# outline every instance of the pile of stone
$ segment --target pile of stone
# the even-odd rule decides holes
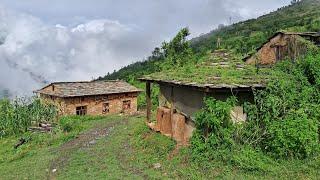
[[[38,132],[45,133],[52,132],[53,126],[51,123],[45,122],[43,123],[39,123],[37,127],[32,127],[28,128],[28,130],[34,132]]]

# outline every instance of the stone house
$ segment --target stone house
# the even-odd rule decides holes
[[[91,82],[58,82],[52,83],[46,86],[39,90],[35,91],[42,100],[52,102],[57,105],[58,108],[61,115],[107,115],[112,114],[125,113],[129,114],[137,112],[137,96],[142,91],[135,87],[125,82],[121,81],[93,81]]]
[[[244,64],[241,59],[237,60],[231,63],[225,61],[233,58],[224,56],[225,52],[214,52],[212,57],[213,61],[200,64],[197,68],[198,72],[195,70],[189,74],[184,74],[185,78],[179,78],[173,74],[166,72],[149,75],[139,79],[146,84],[147,112],[147,123],[150,128],[174,139],[183,145],[187,145],[195,127],[195,114],[204,107],[204,97],[212,97],[219,100],[224,101],[233,96],[237,97],[239,106],[234,107],[230,115],[234,123],[240,123],[246,121],[246,115],[241,104],[254,101],[254,96],[253,89],[264,89],[266,84],[262,81],[253,79],[246,70],[248,65]],[[160,90],[159,97],[159,105],[157,109],[156,121],[153,121],[151,114],[152,107],[151,98],[152,85],[158,86]],[[228,77],[215,77],[209,76],[205,77],[199,73],[209,71],[213,74],[219,71],[225,71],[224,75],[241,73],[242,75],[236,78],[238,83],[231,83]],[[203,81],[199,81],[202,77]],[[230,77],[230,79],[235,77]]]
[[[320,46],[320,33],[314,32],[299,33],[297,32],[278,32],[273,36],[268,39],[264,44],[257,49],[255,53],[244,58],[244,61],[248,64],[255,64],[263,66],[266,66],[274,64],[278,61],[282,60],[286,58],[295,59],[299,56],[304,54],[307,52],[306,41],[311,42],[316,45]]]
[[[236,96],[239,101],[239,105],[245,102],[253,102],[254,100],[253,89],[261,89],[265,86],[261,84],[241,85],[233,85],[221,84],[217,85],[211,84],[184,83],[172,80],[173,81],[145,78],[141,78],[140,81],[146,82],[147,102],[147,121],[149,126],[156,131],[158,131],[165,135],[169,136],[183,144],[187,144],[192,134],[192,132],[195,128],[194,124],[195,114],[197,112],[204,106],[204,97],[212,97],[216,99],[224,101],[233,96]],[[151,85],[154,84],[160,86],[159,105],[156,117],[156,123],[153,123],[151,119],[151,112],[152,106],[150,97],[151,95]],[[232,120],[236,123],[246,121],[246,115],[241,106],[234,107],[231,113]]]

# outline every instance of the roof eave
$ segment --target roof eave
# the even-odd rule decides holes
[[[62,98],[70,98],[91,96],[96,96],[111,95],[118,94],[133,93],[140,93],[144,91],[142,90],[138,89],[140,90],[134,91],[122,92],[112,93],[96,94],[91,94],[75,95],[60,95],[47,93],[41,92],[35,92],[41,94],[46,95]]]
[[[254,84],[250,85],[232,84],[217,84],[219,85],[211,84],[207,84],[189,83],[184,83],[177,81],[169,81],[156,79],[146,78],[139,78],[138,80],[142,81],[143,82],[148,82],[160,84],[168,84],[176,86],[181,86],[190,87],[207,91],[214,90],[239,90],[252,91],[252,89],[262,89],[266,88],[266,85],[264,84]]]

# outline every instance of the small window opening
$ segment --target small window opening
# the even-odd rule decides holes
[[[55,87],[56,86],[52,85],[52,91],[55,91]]]
[[[102,112],[104,114],[106,114],[110,112],[110,104],[108,103],[103,103]]]
[[[131,109],[131,100],[125,100],[127,101],[123,101],[123,104],[122,109],[125,110]]]
[[[83,116],[87,114],[87,106],[78,106],[80,107],[76,107],[76,114],[80,116]]]

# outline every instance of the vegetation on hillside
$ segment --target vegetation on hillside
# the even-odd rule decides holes
[[[248,115],[248,122],[241,124],[233,124],[230,115],[231,108],[237,104],[236,99],[232,98],[224,102],[209,98],[205,101],[206,107],[196,115],[196,125],[197,129],[192,138],[192,154],[195,161],[202,161],[207,160],[212,161],[218,159],[226,164],[239,167],[245,170],[255,170],[267,172],[266,164],[276,164],[276,160],[300,159],[304,159],[308,162],[319,158],[320,147],[319,142],[320,136],[319,132],[320,122],[320,75],[319,71],[320,67],[320,53],[316,52],[305,57],[295,62],[289,61],[284,61],[276,65],[273,71],[280,77],[269,82],[266,90],[259,90],[255,92],[255,100],[253,104],[248,103],[244,104],[245,111]]]
[[[310,54],[295,62],[287,61],[278,64],[272,69],[259,68],[244,65],[241,58],[252,52],[277,31],[296,31],[303,32],[320,30],[320,0],[302,0],[264,16],[218,29],[206,35],[194,39],[190,42],[186,42],[185,37],[190,33],[184,29],[168,44],[164,43],[161,49],[163,53],[161,60],[157,60],[158,70],[151,73],[147,71],[145,77],[153,79],[174,80],[188,83],[193,82],[203,84],[210,83],[248,84],[248,80],[257,83],[267,83],[267,89],[255,92],[255,104],[244,104],[246,113],[248,113],[248,122],[241,125],[232,124],[229,116],[231,108],[238,102],[233,98],[226,102],[217,101],[213,99],[206,100],[207,105],[198,115],[196,119],[197,130],[192,139],[191,153],[195,162],[207,161],[212,162],[218,160],[226,165],[238,167],[243,170],[253,170],[265,172],[270,171],[268,164],[276,165],[276,159],[306,159],[306,163],[314,158],[319,158],[319,128],[320,110],[319,72],[320,66],[319,62],[320,54],[314,46],[309,49]],[[225,49],[221,53],[232,52],[232,56],[220,58],[216,56],[217,49]],[[134,71],[130,78],[137,78]],[[119,74],[125,71],[119,70]],[[249,76],[253,79],[245,79]]]
[[[225,49],[232,50],[241,57],[245,56],[253,51],[266,41],[270,36],[279,31],[295,31],[299,32],[316,31],[320,31],[320,0],[304,0],[295,2],[288,6],[280,8],[276,11],[260,17],[256,19],[253,19],[216,29],[209,33],[193,39],[189,42],[195,57],[190,60],[200,59],[207,55],[208,51],[219,49]],[[150,57],[143,61],[134,63],[112,73],[100,78],[101,80],[110,79],[120,79],[127,80],[131,78],[137,79],[144,75],[147,75],[161,70],[162,65],[165,61],[164,53],[162,48],[155,48],[155,50]],[[217,42],[219,38],[221,41],[220,46],[217,48]],[[189,61],[188,57],[184,61],[185,62]]]
[[[206,52],[207,50],[221,48],[232,49],[243,55],[250,53],[260,46],[270,37],[278,31],[301,32],[316,32],[320,31],[320,0],[303,0],[281,8],[276,11],[260,17],[256,19],[252,19],[221,28],[199,37],[192,40],[192,47],[197,53]],[[218,38],[220,41],[220,47],[217,47]]]

